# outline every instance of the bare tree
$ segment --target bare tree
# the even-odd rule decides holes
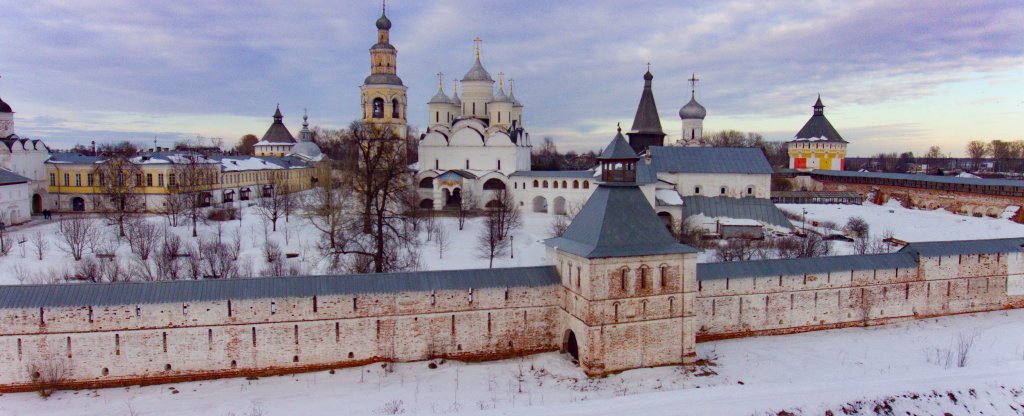
[[[206,207],[210,206],[212,197],[211,190],[216,186],[219,176],[219,170],[215,162],[195,153],[181,153],[173,157],[174,168],[169,177],[168,187],[171,192],[176,194],[183,198],[183,212],[190,220],[192,224],[192,237],[198,237],[198,223]]]
[[[488,212],[484,219],[484,226],[477,238],[477,253],[479,258],[485,258],[489,260],[489,268],[493,268],[493,259],[497,256],[501,256],[508,250],[509,244],[509,240],[500,238],[501,228],[500,220],[495,212]]]
[[[126,223],[126,237],[132,252],[138,256],[143,260],[148,260],[150,255],[158,243],[160,235],[160,231],[155,224],[148,221],[144,218],[134,218]]]
[[[64,358],[55,353],[49,352],[43,352],[40,356],[26,365],[26,369],[32,384],[43,398],[47,398],[58,389],[66,382],[70,372],[69,367]]]
[[[979,168],[980,162],[988,153],[989,149],[985,142],[978,140],[972,140],[966,146],[966,152],[968,157],[972,159],[972,165],[976,171]]]
[[[451,243],[450,234],[446,227],[439,225],[434,230],[434,241],[438,249],[439,253],[439,258],[443,258],[443,254],[449,247]]]
[[[168,224],[172,227],[177,227],[183,214],[186,210],[188,203],[187,198],[179,192],[179,188],[176,186],[168,188],[163,204],[157,211],[165,217]]]
[[[45,234],[39,231],[36,231],[30,235],[29,241],[34,248],[38,256],[38,260],[43,260],[44,253],[49,246],[49,241]]]
[[[457,208],[458,212],[457,212],[459,228],[460,231],[464,229],[465,223],[468,217],[476,210],[477,204],[477,200],[475,195],[470,189],[462,189],[460,192],[460,199]]]
[[[861,217],[855,216],[849,218],[844,228],[858,238],[863,238],[868,236],[870,227],[868,223]]]
[[[504,189],[496,191],[494,198],[487,204],[488,208],[495,218],[498,234],[498,238],[504,240],[515,229],[521,227],[522,223],[522,217],[517,205],[511,193]]]
[[[734,261],[743,261],[750,260],[754,254],[751,242],[746,239],[729,239],[720,245],[715,252],[716,260],[721,262]]]
[[[237,277],[238,268],[232,256],[231,248],[226,244],[213,240],[205,241],[200,239],[199,248],[204,277],[216,279],[229,279]]]
[[[277,221],[284,215],[286,206],[290,205],[291,195],[286,182],[280,180],[272,171],[267,184],[270,195],[263,195],[258,201],[256,208],[257,213],[260,215],[272,225],[272,231],[277,231],[276,228]]]
[[[304,200],[305,208],[301,214],[310,222],[312,226],[320,232],[323,243],[326,249],[333,251],[341,245],[338,239],[342,234],[346,215],[345,211],[350,190],[344,187],[330,174],[317,183]]]
[[[0,213],[0,256],[6,256],[14,248],[15,244],[14,240],[10,236],[7,232],[8,216],[4,213]]]
[[[357,212],[346,220],[345,233],[340,240],[339,253],[355,255],[349,262],[350,270],[356,272],[386,272],[412,269],[419,266],[418,247],[420,243],[418,232],[411,225],[408,213],[417,208],[407,205],[412,199],[406,193],[415,192],[411,182],[403,138],[394,136],[394,129],[389,126],[366,125],[354,121],[349,130],[350,140],[359,145],[359,166],[349,176],[350,186],[359,205]]]
[[[95,234],[95,221],[86,217],[79,215],[65,215],[61,217],[59,229],[63,240],[65,250],[77,261],[81,260],[85,248]]]
[[[102,194],[105,200],[94,200],[94,206],[102,211],[109,220],[117,224],[119,237],[126,237],[125,224],[130,216],[142,210],[144,203],[141,191],[143,184],[141,168],[126,155],[114,155],[97,164],[93,172],[98,178]]]

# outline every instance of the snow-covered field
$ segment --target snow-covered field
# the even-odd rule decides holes
[[[316,247],[321,234],[306,220],[294,214],[289,220],[278,219],[277,231],[264,232],[264,221],[253,206],[244,210],[241,222],[234,220],[219,223],[224,241],[231,242],[235,233],[239,233],[243,241],[238,263],[243,270],[242,274],[258,275],[267,265],[263,251],[265,235],[281,246],[284,253],[296,253],[299,257],[286,261],[301,274],[329,274],[328,265]],[[0,285],[39,283],[53,283],[52,276],[62,276],[75,270],[77,264],[64,249],[58,223],[59,214],[55,214],[53,221],[45,221],[37,217],[29,224],[11,228],[9,234],[17,246],[6,256],[0,257]],[[477,237],[484,225],[481,218],[468,219],[463,230],[459,230],[456,218],[438,217],[439,224],[447,229],[450,242],[442,257],[434,241],[427,241],[426,232],[421,232],[421,269],[438,270],[488,268],[488,260],[477,255]],[[523,227],[513,232],[512,251],[494,260],[494,267],[535,266],[545,264],[544,246],[540,242],[548,237],[552,216],[523,212]],[[116,259],[127,270],[135,259],[127,242],[116,238],[117,227],[96,216],[96,221],[100,222],[97,251],[107,252],[112,244],[116,245]],[[191,223],[185,219],[178,227],[166,228],[186,241],[194,243],[199,240],[191,236]],[[43,260],[39,261],[30,237],[40,231],[48,241]],[[216,235],[218,223],[213,221],[198,226],[201,239],[213,239]],[[163,228],[166,223],[164,217],[150,215],[145,218]],[[94,256],[90,247],[85,249],[85,258]],[[19,239],[26,242],[18,244]]]
[[[739,339],[697,344],[699,357],[709,362],[690,373],[677,366],[635,370],[598,379],[589,379],[565,357],[553,352],[520,359],[483,363],[446,362],[431,370],[425,362],[397,364],[392,373],[385,373],[380,365],[257,379],[230,379],[156,386],[58,392],[46,400],[33,393],[0,395],[0,415],[239,415],[251,414],[255,404],[265,416],[337,414],[391,414],[389,404],[407,414],[617,415],[646,413],[651,414],[733,415],[772,414],[785,410],[799,414],[820,415],[830,408],[834,414],[1024,414],[1024,309],[939,318],[878,327],[845,329],[784,336]],[[955,360],[957,340],[974,338],[964,367],[940,363],[948,350]],[[893,413],[879,412],[889,406]]]

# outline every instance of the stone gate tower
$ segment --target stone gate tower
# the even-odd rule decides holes
[[[407,99],[406,94],[407,88],[397,74],[397,49],[389,43],[389,34],[392,24],[386,15],[386,9],[382,9],[382,16],[376,21],[377,33],[377,43],[370,48],[371,64],[371,73],[360,88],[361,92],[362,122],[369,125],[390,126],[397,137],[404,139],[407,135]]]
[[[582,369],[591,376],[634,368],[691,363],[695,356],[696,249],[677,242],[654,212],[636,182],[638,158],[620,131],[599,157],[602,181],[562,236],[546,240],[548,258],[559,270],[564,292],[560,322],[562,348],[577,358]]]

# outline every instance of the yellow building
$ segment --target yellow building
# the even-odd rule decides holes
[[[275,191],[294,192],[310,189],[321,178],[328,174],[329,166],[322,157],[308,158],[301,155],[277,156],[205,156],[186,152],[157,152],[144,154],[125,159],[91,156],[69,153],[53,153],[46,163],[49,197],[46,208],[56,211],[101,211],[109,207],[111,195],[117,193],[128,194],[139,211],[158,212],[167,207],[168,196],[189,192],[201,192],[205,198],[203,205],[213,206],[245,201],[268,195]]]
[[[397,74],[397,49],[389,43],[389,34],[392,24],[384,12],[381,17],[376,21],[377,33],[377,43],[370,48],[371,66],[371,73],[360,87],[361,96],[362,118],[363,123],[381,126],[390,126],[393,130],[393,134],[399,138],[404,138],[408,135],[407,118],[407,88]]]
[[[823,170],[843,170],[848,142],[844,140],[823,114],[824,107],[819,96],[813,108],[813,115],[796,135],[794,140],[787,143],[788,153],[790,159],[789,168],[802,171]]]

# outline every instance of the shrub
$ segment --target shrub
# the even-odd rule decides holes
[[[207,211],[207,219],[211,221],[227,221],[236,220],[238,212],[236,208],[230,207],[226,207],[224,208],[219,208],[211,209]]]

